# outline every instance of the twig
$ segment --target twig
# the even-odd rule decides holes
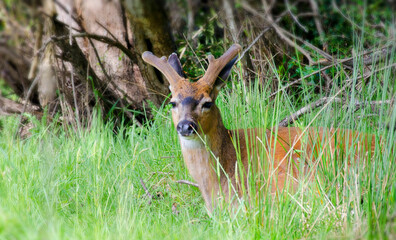
[[[178,180],[175,182],[182,184],[191,185],[189,186],[199,187],[199,185],[195,183],[185,180]]]
[[[266,28],[251,42],[248,47],[244,49],[244,50],[239,56],[239,57],[236,62],[238,62],[243,58],[247,51],[249,51],[254,44],[269,30],[272,28],[268,27]]]
[[[191,35],[193,32],[195,24],[195,18],[196,10],[195,1],[189,0],[187,0],[187,19],[188,39],[192,39],[192,35]]]
[[[74,79],[74,69],[72,64],[71,66],[70,77],[72,88],[72,92],[75,110],[75,114],[74,118],[77,126],[77,129],[80,130],[80,122],[79,111],[80,113],[78,106],[77,97]],[[72,25],[73,24],[69,23],[67,27],[68,31],[68,34],[69,44],[71,48],[73,44],[72,31]],[[72,11],[69,11],[68,14],[71,19],[74,19],[72,13]],[[59,6],[60,6],[59,2],[58,5]],[[74,21],[78,22],[77,20]]]
[[[78,130],[80,130],[80,123],[79,110],[77,100],[75,85],[74,80],[74,70],[72,65],[71,68],[71,73],[70,71],[71,78],[72,90],[74,103],[75,109],[75,118]]]
[[[107,90],[108,86],[108,85],[113,83],[112,80],[108,74],[102,62],[99,54],[92,40],[89,37],[89,42],[94,52],[96,58],[101,69],[103,73],[106,78],[107,82],[107,84],[103,90],[103,91]]]
[[[61,36],[53,36],[48,39],[43,45],[43,46],[36,54],[45,49],[48,44],[53,41],[60,41],[64,40],[74,38],[83,37],[87,37],[93,49],[102,71],[107,79],[107,83],[104,87],[104,91],[111,85],[122,93],[124,98],[125,97],[130,100],[129,96],[114,84],[104,67],[98,53],[96,48],[92,40],[93,39],[106,44],[110,45],[119,49],[133,62],[137,62],[134,52],[123,45],[107,28],[100,23],[101,22],[96,21],[96,23],[100,25],[111,37],[111,38],[103,35],[91,34],[77,30],[74,31],[80,32],[76,34],[72,34]],[[137,125],[141,126],[141,123],[137,120],[135,116],[128,111],[124,111],[125,114],[132,119],[137,123]],[[85,27],[76,19],[74,19],[79,25],[82,30]],[[125,109],[125,104],[121,101],[121,107]],[[59,22],[63,24],[67,26],[64,22]],[[69,12],[65,9],[64,9],[67,13]]]
[[[84,87],[87,89],[89,89],[89,73],[91,62],[88,57],[87,62],[87,66],[85,76],[86,76],[85,81],[86,86]],[[89,103],[90,99],[89,94],[85,94],[85,103],[84,103],[86,111],[86,116],[92,116],[91,113],[91,111],[89,107]],[[87,128],[90,129],[90,127]]]
[[[318,31],[320,40],[323,46],[323,49],[327,50],[328,48],[328,46],[324,39],[325,34],[319,17],[320,16],[319,11],[319,9],[316,1],[314,0],[309,0],[311,7],[312,10],[314,14],[314,20],[317,30]]]
[[[239,62],[244,56],[252,47],[267,31],[271,29],[271,27],[267,27],[262,30],[262,31],[249,45],[249,46],[244,49],[244,50],[240,55],[236,62]],[[287,11],[285,11],[276,18],[275,22],[278,23],[287,13]],[[244,5],[244,9],[245,8],[249,9],[251,11],[255,11],[254,9],[250,9],[252,8],[248,5]],[[246,3],[241,3],[244,4]]]
[[[276,32],[280,38],[284,40],[287,44],[295,48],[300,52],[307,58],[310,65],[314,62],[313,61],[309,53],[302,48],[285,35],[275,21],[274,22],[271,16],[264,17],[248,4],[244,2],[243,1],[242,6],[242,7],[249,12],[259,17],[263,20],[267,22]]]
[[[34,45],[34,52],[36,52],[40,47],[42,43],[43,31],[43,25],[41,21],[41,19],[40,18],[38,22],[37,20],[37,33]],[[28,75],[28,79],[30,80],[34,79],[37,73],[39,62],[39,55],[34,55],[31,63],[30,68]]]
[[[324,79],[325,77],[325,84],[324,88],[327,93],[331,88],[332,84],[332,80],[326,72],[321,72],[321,73],[323,77]]]
[[[36,76],[28,90],[28,91],[25,97],[25,102],[23,106],[22,113],[21,111],[19,119],[15,134],[15,138],[17,134],[18,134],[20,126],[22,122],[22,117],[26,110],[27,104],[29,101],[30,95],[32,94],[34,87],[37,85],[39,78],[40,80],[39,75],[36,75]]]
[[[308,52],[298,45],[293,41],[285,35],[281,28],[276,24],[273,21],[271,24],[277,33],[280,38],[284,40],[287,44],[296,49],[300,52],[308,59],[309,65],[312,65],[314,62],[311,57],[309,53],[310,52]]]
[[[76,34],[72,34],[71,37],[74,38],[78,38],[85,37],[93,39],[110,45],[118,48],[127,56],[134,62],[135,62],[136,58],[133,54],[132,51],[127,48],[121,43],[118,40],[116,41],[106,36],[94,34],[86,33],[80,33]],[[62,36],[53,36],[46,40],[42,47],[35,53],[38,54],[43,51],[50,42],[55,41],[62,41],[68,39],[69,39],[70,35],[66,35]]]
[[[208,22],[204,24],[197,30],[195,32],[192,36],[191,39],[195,39],[198,36],[206,29],[207,29],[208,24],[212,22],[213,21],[218,18],[218,15],[216,14],[212,17],[208,19],[210,20],[206,21]]]
[[[333,61],[334,61],[334,59],[331,55],[315,46],[299,37],[283,28],[280,29],[284,32],[284,33],[292,38],[293,38],[299,41],[308,47],[322,55],[322,56],[328,60]],[[315,64],[317,63],[312,63]]]
[[[20,114],[23,110],[23,104],[19,103],[4,97],[3,97],[0,92],[0,115]],[[28,112],[35,115],[35,116],[40,117],[41,115],[41,113],[36,110],[40,108],[37,106],[32,106],[27,109],[27,113]]]
[[[69,23],[68,25],[69,33],[69,44],[71,47],[73,42],[72,41],[72,27],[71,25],[73,24]],[[72,18],[72,11],[69,11],[69,17]]]
[[[365,57],[363,57],[363,64],[366,65],[370,65],[375,64],[381,60],[387,57],[392,53],[395,51],[395,45],[392,46],[384,47],[380,50],[375,52],[369,56]],[[353,62],[354,58],[352,56],[352,59],[344,63],[344,65],[346,65],[350,67],[353,67]],[[368,54],[363,54],[366,55]],[[373,59],[374,57],[374,61]]]
[[[230,0],[223,0],[223,6],[225,13],[226,16],[225,19],[227,21],[229,28],[230,34],[231,32],[232,40],[235,42],[237,42],[238,38],[237,40],[238,35],[237,26],[233,12],[232,3],[231,4]]]
[[[109,28],[107,28],[102,24],[98,21],[95,22],[100,26],[105,30],[106,30],[107,33],[112,37],[114,41],[118,41],[119,42],[117,38],[107,29]]]
[[[149,198],[148,205],[150,205],[152,200],[154,197],[148,190],[143,180],[140,178],[140,182],[142,186],[145,191],[146,194]]]
[[[299,13],[295,16],[300,17],[313,17],[318,16],[314,13],[310,12],[302,12],[304,13]]]
[[[60,8],[61,9],[66,13],[77,23],[79,22],[77,18],[78,17],[75,17],[72,13],[72,11],[69,12],[65,5],[64,5],[58,0],[54,0],[54,3],[57,4]]]
[[[307,75],[300,78],[286,85],[280,89],[271,94],[269,97],[270,98],[274,96],[278,93],[301,81],[309,77],[321,72],[335,66],[352,60],[357,56],[344,59],[330,65],[324,67]],[[395,64],[392,64],[392,65],[382,68],[373,72],[373,73],[387,68],[395,66]],[[373,51],[375,50],[360,54],[358,56],[362,56],[363,55],[368,54],[371,52],[375,52]],[[360,78],[367,77],[368,76],[364,76]],[[359,76],[358,78],[360,79]],[[350,79],[349,77],[348,79]]]
[[[153,172],[150,174],[155,175],[159,174],[158,175],[160,174],[161,175],[171,175],[172,173],[158,171],[157,172]]]
[[[102,91],[108,90],[107,89],[109,85],[113,86],[114,88],[120,91],[123,95],[125,97],[130,101],[132,101],[131,100],[127,94],[116,86],[109,75],[108,74],[101,60],[98,52],[92,40],[89,37],[89,41],[91,46],[94,51],[95,56],[98,62],[101,69],[107,80],[107,83],[105,87]],[[142,127],[142,124],[136,119],[135,115],[134,115],[128,111],[125,111],[124,108],[126,108],[126,107],[122,100],[118,101],[123,109],[123,112],[131,119],[135,121],[136,124],[140,127]],[[114,36],[109,32],[110,35]]]
[[[373,111],[374,111],[376,105],[381,105],[386,104],[393,105],[395,100],[394,97],[393,98],[389,100],[379,101],[359,101],[355,101],[354,105],[355,105],[357,109],[359,109],[364,106],[370,105]]]
[[[283,127],[287,127],[288,126],[294,122],[303,115],[321,106],[330,101],[333,101],[337,103],[341,103],[343,101],[339,98],[324,97],[300,109],[299,110],[280,121],[279,126]],[[390,99],[392,100],[378,101],[355,101],[354,105],[358,108],[360,108],[363,106],[369,105],[373,106],[376,105],[389,104],[393,104],[394,100],[395,99]]]
[[[330,101],[340,102],[343,101],[339,98],[333,98],[335,99],[328,97],[324,97],[300,109],[294,113],[280,121],[279,126],[284,127],[286,127],[294,122],[303,115],[308,112],[310,112],[316,108],[320,107],[321,106]]]
[[[187,45],[191,50],[195,57],[198,61],[201,66],[202,69],[206,69],[205,68],[202,63],[202,62],[196,53],[195,48],[193,48],[193,47],[190,43],[185,35],[183,33],[183,36],[185,40]]]
[[[358,29],[358,30],[363,31],[362,27],[359,26],[343,13],[339,8],[334,0],[332,0],[332,7],[343,17],[353,26]]]
[[[269,3],[265,0],[260,1],[262,2],[263,6],[262,6],[265,12],[264,15],[266,16],[270,16],[271,14],[272,9],[274,5],[275,1],[272,1]]]
[[[287,8],[287,10],[289,13],[289,14],[297,25],[307,33],[308,32],[307,28],[300,23],[298,19],[292,12],[290,8],[290,4],[288,0],[285,0],[285,4]]]

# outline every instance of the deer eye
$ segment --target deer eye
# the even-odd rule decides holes
[[[175,108],[176,106],[176,102],[172,102],[168,103],[173,107],[171,108]]]
[[[205,102],[202,106],[202,108],[204,108],[208,109],[212,107],[213,103],[214,102]]]

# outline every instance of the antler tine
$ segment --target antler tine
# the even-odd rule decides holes
[[[158,69],[167,79],[169,81],[170,85],[175,85],[178,80],[183,79],[172,67],[168,62],[166,57],[164,56],[160,58],[156,57],[152,52],[146,51],[142,54],[142,57],[144,61]]]
[[[220,58],[216,59],[211,55],[208,56],[209,64],[208,68],[207,68],[206,72],[201,80],[205,82],[209,85],[213,85],[221,71],[240,51],[242,47],[238,44],[233,44]]]

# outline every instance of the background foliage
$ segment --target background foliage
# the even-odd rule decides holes
[[[396,238],[396,189],[395,144],[396,140],[395,73],[395,8],[391,1],[317,1],[318,13],[314,12],[310,1],[167,1],[163,10],[176,47],[165,51],[177,51],[186,73],[193,80],[203,74],[208,53],[219,57],[230,44],[237,41],[247,50],[240,62],[236,64],[227,87],[223,89],[216,103],[220,108],[227,128],[276,127],[284,118],[317,100],[334,97],[340,101],[329,101],[305,113],[288,125],[304,128],[309,125],[324,127],[340,127],[373,134],[382,138],[384,142],[365,163],[348,168],[342,158],[319,170],[318,176],[312,184],[292,195],[285,192],[274,198],[267,191],[253,204],[242,203],[235,215],[219,208],[212,216],[208,216],[198,188],[176,183],[180,179],[191,180],[183,161],[167,103],[168,93],[158,94],[161,101],[132,102],[122,94],[120,98],[110,97],[98,83],[107,79],[94,71],[81,78],[75,77],[78,97],[74,99],[71,84],[56,90],[56,98],[46,106],[40,105],[36,89],[30,98],[25,97],[32,81],[19,92],[7,78],[9,59],[2,54],[12,50],[27,59],[26,65],[13,65],[26,79],[34,56],[35,35],[40,14],[31,9],[42,5],[41,1],[1,1],[0,18],[0,68],[0,195],[0,239],[154,239],[206,239],[210,238],[233,239],[247,238],[252,239],[350,238],[391,239]],[[155,50],[153,37],[143,44],[134,46],[124,43],[128,51],[118,54],[116,60],[123,63],[136,53],[136,71],[149,72],[144,65],[138,65],[138,58],[143,50]],[[133,14],[127,4],[139,4],[139,1],[122,1],[127,20],[136,23],[150,17],[142,11],[150,6],[141,6],[142,12]],[[90,61],[92,69],[107,61],[112,61],[107,53]],[[321,38],[314,16],[318,16],[324,32]],[[229,14],[224,7],[226,3],[231,3],[233,19],[228,18]],[[148,36],[153,33],[138,33],[132,28],[137,43],[141,34]],[[74,63],[72,59],[56,59],[68,66]],[[145,82],[161,76],[153,71],[150,79],[145,75]],[[61,45],[56,45],[56,58],[62,54]],[[277,31],[270,19],[276,20],[280,16]],[[112,44],[100,42],[110,49],[119,49]],[[60,75],[70,76],[70,69],[66,68]],[[278,32],[282,33],[292,40],[289,44]],[[73,45],[74,50],[85,50],[81,45]],[[70,2],[53,1],[57,5]],[[157,53],[167,56],[170,52]],[[109,66],[108,74],[114,74]],[[27,111],[21,111],[25,103]]]

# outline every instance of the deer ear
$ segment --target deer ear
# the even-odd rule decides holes
[[[219,74],[214,84],[214,90],[215,88],[218,92],[225,84],[227,79],[228,78],[232,68],[238,57],[234,57],[228,64],[226,64]]]
[[[176,53],[173,53],[169,56],[168,61],[168,62],[171,66],[179,75],[180,76],[184,78],[186,77],[184,73],[179,59]]]

